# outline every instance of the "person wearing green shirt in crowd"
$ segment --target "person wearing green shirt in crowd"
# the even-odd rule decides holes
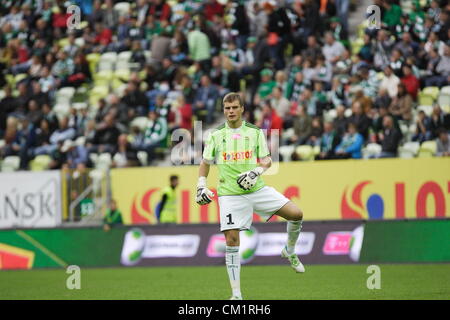
[[[170,186],[168,186],[162,190],[162,198],[156,210],[158,219],[160,223],[177,223],[177,205],[176,188],[179,183],[179,179],[177,175],[171,175],[170,178]]]
[[[391,29],[395,28],[396,26],[397,25],[401,23],[400,19],[402,15],[402,11],[401,7],[397,5],[392,3],[392,1],[388,0],[384,0],[383,3],[385,10],[382,20],[382,22],[386,25]]]
[[[273,89],[276,85],[276,83],[273,79],[273,71],[267,68],[265,68],[260,72],[261,78],[261,82],[257,90],[257,94],[255,97],[254,105],[258,105],[260,101],[264,100],[266,98],[271,94]]]
[[[104,219],[104,229],[105,231],[109,231],[113,225],[118,225],[123,223],[121,211],[117,208],[117,204],[115,200],[113,198],[110,203],[110,205],[106,212]]]
[[[244,106],[243,99],[239,93],[231,92],[224,96],[222,103],[226,122],[210,134],[206,142],[202,160],[199,169],[199,176],[197,185],[196,202],[200,205],[206,205],[212,202],[215,193],[208,189],[206,180],[209,174],[210,166],[215,162],[219,171],[218,198],[220,217],[220,230],[224,233],[226,241],[225,259],[232,292],[231,300],[242,300],[240,285],[240,272],[239,235],[240,230],[250,229],[254,212],[266,218],[270,218],[274,214],[287,219],[287,245],[282,249],[281,256],[288,259],[293,269],[297,272],[305,272],[305,268],[299,260],[295,252],[295,248],[301,229],[303,213],[295,204],[273,188],[266,185],[260,176],[270,167],[272,162],[264,133],[260,128],[243,120]]]
[[[209,39],[207,35],[200,30],[199,22],[196,22],[194,26],[191,29],[187,36],[188,45],[189,49],[189,55],[192,60],[196,62],[203,62],[209,60],[211,57],[211,47]]]

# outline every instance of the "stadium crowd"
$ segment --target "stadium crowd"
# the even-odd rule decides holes
[[[349,12],[356,3],[349,0],[234,1],[218,0],[140,0],[136,1],[90,0],[7,0],[0,3],[0,125],[0,161],[15,156],[20,159],[19,168],[26,171],[39,159],[46,159],[49,169],[95,167],[96,155],[109,154],[113,165],[119,167],[151,164],[158,155],[165,155],[171,146],[170,135],[177,127],[192,131],[194,120],[201,120],[209,127],[221,118],[221,97],[229,91],[241,91],[246,102],[245,119],[269,131],[269,139],[279,138],[285,160],[314,159],[337,159],[371,157],[395,157],[407,154],[415,146],[411,156],[428,151],[435,155],[450,155],[450,103],[450,3],[434,0],[418,1],[374,0],[381,10],[380,28],[374,28],[363,21],[353,38],[349,36]],[[69,27],[75,22],[66,9],[72,3],[81,8],[81,22],[74,28]],[[280,134],[271,134],[271,129],[278,129]]]

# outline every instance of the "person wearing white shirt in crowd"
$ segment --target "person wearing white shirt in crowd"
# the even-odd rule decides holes
[[[380,89],[385,89],[389,92],[388,93],[391,98],[395,98],[397,96],[397,92],[398,84],[400,83],[400,79],[394,74],[391,67],[389,66],[385,66],[384,71],[384,76],[380,84]]]
[[[336,63],[340,58],[344,52],[345,51],[345,47],[343,46],[341,42],[335,40],[334,35],[330,32],[326,32],[325,35],[325,44],[322,50],[322,52],[326,59],[326,61],[332,64]]]

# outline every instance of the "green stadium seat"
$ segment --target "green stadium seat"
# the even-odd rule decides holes
[[[30,167],[32,171],[43,171],[48,169],[52,159],[50,156],[46,155],[40,155],[38,156],[30,162]]]
[[[308,161],[314,160],[314,152],[312,147],[308,145],[302,145],[297,147],[296,146],[295,152],[301,160]]]
[[[437,148],[437,144],[436,141],[426,141],[422,143],[420,147],[418,157],[422,157],[420,158],[427,157],[433,157],[436,153]]]

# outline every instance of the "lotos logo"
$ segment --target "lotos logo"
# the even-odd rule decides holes
[[[375,192],[366,197],[362,196],[364,188],[373,182],[367,180],[359,183],[352,190],[346,187],[342,195],[341,202],[341,215],[343,219],[364,219],[365,216],[371,219],[383,219],[387,212],[394,213],[393,217],[400,219],[406,218],[406,212],[415,212],[416,218],[426,218],[430,217],[443,218],[446,216],[446,197],[445,192],[450,193],[450,180],[443,186],[435,181],[425,181],[421,185],[412,187],[403,182],[395,182],[392,186],[392,190],[388,187],[382,189],[386,192],[392,191],[389,208],[385,199]]]
[[[160,189],[157,188],[147,190],[140,198],[136,193],[133,199],[131,210],[131,224],[149,224],[149,223],[153,224],[157,222],[156,216],[152,209],[151,204],[151,198],[154,193]]]
[[[244,160],[248,160],[252,158],[252,151],[250,150],[246,150],[248,151],[236,152],[228,152],[230,153],[224,152],[222,153],[223,159],[223,161],[229,161]]]
[[[355,186],[352,192],[348,192],[348,188],[346,188],[343,194],[341,202],[341,214],[344,219],[363,219],[364,214],[361,212],[367,212],[369,219],[382,219],[384,215],[385,207],[383,199],[379,194],[375,193],[370,195],[367,199],[365,203],[363,203],[362,198],[362,191],[367,185],[373,183],[370,181],[364,181]],[[351,203],[353,207],[350,206],[348,198],[351,193]]]

